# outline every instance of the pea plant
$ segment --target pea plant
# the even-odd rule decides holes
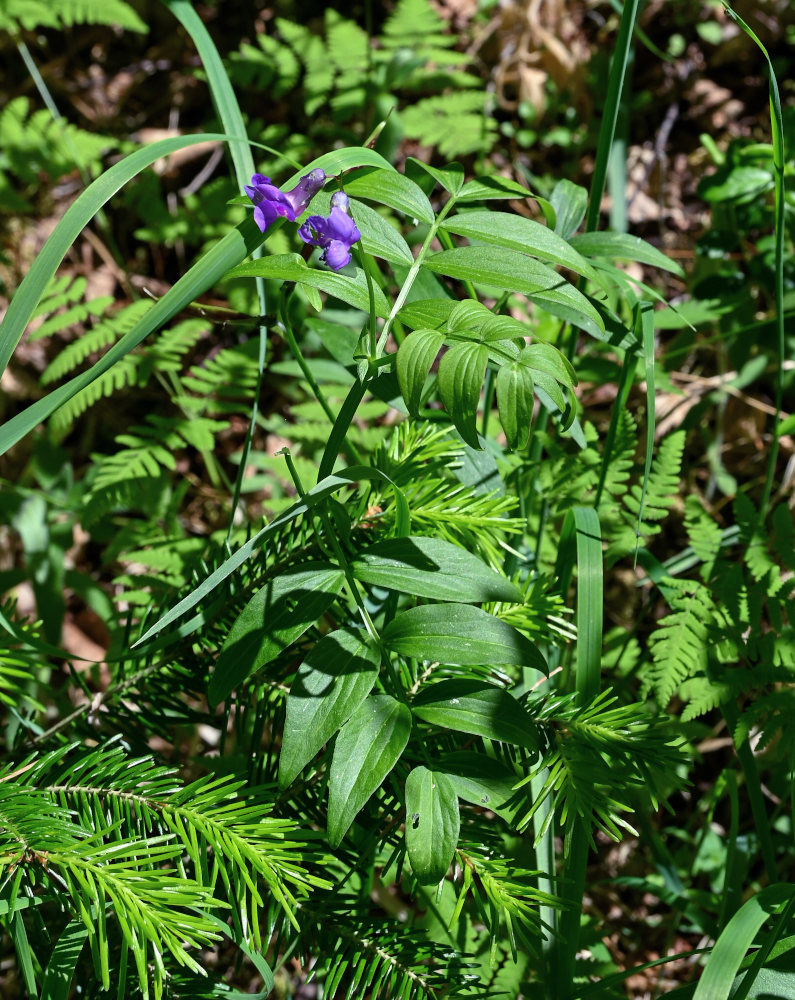
[[[604,568],[643,563],[679,613],[693,595],[658,572],[648,548],[678,494],[683,438],[675,433],[654,449],[654,330],[650,288],[627,278],[617,260],[679,273],[652,245],[595,229],[636,5],[627,4],[609,86],[604,139],[591,192],[562,179],[547,200],[511,179],[408,158],[397,167],[367,144],[334,149],[294,168],[282,184],[258,172],[228,77],[206,30],[188,2],[168,0],[200,52],[223,132],[164,139],[132,152],[92,182],[67,211],[16,292],[0,329],[0,368],[4,368],[80,230],[121,187],[165,154],[209,138],[228,143],[240,194],[233,202],[243,217],[150,306],[136,310],[100,359],[0,426],[0,449],[5,453],[66,407],[91,406],[96,387],[135,360],[135,379],[156,371],[170,387],[171,411],[117,436],[118,454],[96,457],[78,504],[66,486],[52,495],[137,569],[118,577],[119,603],[109,611],[108,683],[63,718],[50,718],[33,695],[36,670],[65,656],[46,629],[0,607],[0,696],[15,708],[10,757],[0,772],[0,920],[11,938],[25,990],[32,996],[202,997],[287,996],[309,978],[322,998],[571,997],[598,987],[610,995],[621,978],[587,983],[606,972],[584,911],[589,851],[648,829],[648,816],[687,785],[688,746],[663,707],[684,666],[667,618],[653,646],[657,704],[625,681],[645,661],[633,635],[603,631]],[[180,532],[177,455],[191,448],[226,491],[226,524],[196,546]],[[186,371],[186,355],[209,327],[200,296],[216,286],[233,291],[246,342]],[[616,402],[603,440],[584,412],[576,387],[584,368],[602,362],[616,374]],[[261,454],[265,390],[278,385],[290,400],[278,456]],[[210,456],[242,397],[249,427],[229,478]],[[265,469],[284,483],[267,519],[254,517],[246,501]],[[646,435],[628,408],[630,389],[641,372],[647,389]],[[190,766],[173,767],[152,747],[188,740]],[[220,974],[233,965],[248,970],[249,993],[234,992]],[[693,549],[706,552],[708,530],[691,509]],[[14,515],[29,532],[33,515],[21,496]],[[164,329],[189,306],[202,318]],[[197,732],[216,734],[213,753],[200,749]]]

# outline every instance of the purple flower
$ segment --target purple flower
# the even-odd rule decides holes
[[[300,179],[298,183],[291,191],[283,192],[271,183],[271,179],[261,174],[254,174],[250,186],[245,186],[245,191],[255,206],[254,217],[256,223],[263,233],[280,216],[293,221],[304,212],[311,199],[325,185],[326,175],[322,169],[316,168]]]
[[[331,269],[338,271],[351,260],[350,247],[362,237],[348,212],[349,198],[342,192],[336,192],[331,198],[331,209],[328,218],[316,215],[310,216],[298,231],[299,236],[308,244],[322,248],[321,261],[326,263]]]

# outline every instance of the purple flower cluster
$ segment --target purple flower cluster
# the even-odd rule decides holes
[[[299,236],[308,244],[322,248],[321,260],[334,270],[339,270],[351,260],[350,246],[361,238],[361,234],[348,213],[349,200],[345,192],[337,191],[331,198],[331,209],[328,218],[316,215],[310,216],[298,231]]]
[[[327,178],[322,169],[315,169],[300,179],[297,185],[290,191],[283,192],[271,182],[270,178],[260,174],[254,175],[250,186],[246,185],[245,190],[255,207],[254,219],[263,234],[279,216],[294,221],[304,212],[312,198],[324,185]],[[349,201],[344,192],[336,192],[331,199],[331,209],[328,217],[311,215],[297,232],[305,243],[322,248],[321,261],[336,271],[348,264],[351,258],[350,247],[362,237],[353,220],[348,213]]]

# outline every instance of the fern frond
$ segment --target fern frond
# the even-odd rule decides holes
[[[710,579],[722,542],[722,533],[719,525],[715,520],[704,508],[700,500],[692,494],[687,497],[685,505],[685,526],[687,531],[689,543],[695,554],[702,561],[701,576],[705,581]]]
[[[253,338],[243,344],[224,349],[202,363],[191,367],[188,374],[182,378],[182,384],[188,391],[208,400],[206,411],[216,413],[239,412],[242,403],[248,411],[252,391],[256,386],[258,375],[258,364],[257,359],[259,348],[257,341]]]
[[[772,596],[777,594],[783,585],[781,569],[768,549],[767,538],[758,525],[758,513],[751,500],[744,494],[738,494],[734,501],[734,513],[740,529],[741,537],[746,546],[744,554],[744,560],[754,581],[765,581],[767,591]]]
[[[653,663],[647,681],[653,689],[660,705],[664,706],[687,679],[707,672],[708,653],[713,641],[712,631],[717,617],[717,611],[709,589],[696,581],[667,578],[665,582],[670,591],[671,612],[660,621],[649,639]]]
[[[633,484],[629,492],[623,495],[624,510],[622,511],[623,523],[609,541],[607,556],[609,562],[636,550],[638,543],[642,544],[645,537],[660,533],[661,527],[657,522],[665,518],[670,510],[678,493],[685,436],[683,431],[677,431],[664,439],[654,457],[652,469],[647,482],[645,497],[639,484]],[[638,523],[639,513],[643,519]]]
[[[385,23],[382,38],[382,45],[387,49],[407,48],[422,58],[427,47],[442,49],[455,45],[455,35],[444,34],[445,22],[426,0],[400,0]]]
[[[613,448],[605,473],[604,488],[610,496],[621,496],[625,491],[634,462],[634,457],[637,449],[638,437],[637,423],[631,413],[626,408],[622,408],[619,412]]]
[[[0,13],[0,30],[15,33],[21,28],[30,31],[36,28],[57,28],[70,27],[77,24],[101,24],[114,27],[118,26],[129,30],[146,33],[149,28],[131,6],[122,0],[61,0],[56,4],[43,0],[5,0]]]
[[[0,114],[0,133],[4,138],[4,154],[9,168],[25,185],[40,186],[42,175],[55,180],[77,168],[96,173],[101,165],[102,154],[117,145],[115,139],[81,129],[73,124],[62,120],[55,120],[46,108],[31,113],[27,97],[19,97],[10,101]]]
[[[148,356],[153,359],[155,370],[162,372],[177,372],[181,370],[184,356],[188,353],[211,331],[212,327],[205,320],[197,319],[189,319],[161,332],[156,340],[147,350]]]
[[[442,96],[426,98],[407,108],[400,114],[406,135],[425,145],[437,147],[443,156],[450,158],[486,151],[491,148],[496,134],[496,122],[486,114],[486,103],[489,97],[483,92],[462,90]]]
[[[0,702],[18,712],[26,705],[38,712],[44,712],[44,708],[33,694],[35,687],[37,673],[41,668],[41,654],[31,646],[26,646],[3,629],[0,629]],[[0,611],[6,621],[13,622],[16,614],[15,601],[7,600],[0,605]],[[39,638],[38,625],[27,624],[22,630],[34,640]]]

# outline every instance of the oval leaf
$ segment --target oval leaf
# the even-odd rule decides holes
[[[439,330],[429,329],[418,329],[408,336],[400,346],[397,353],[396,366],[398,381],[403,398],[410,413],[417,415],[422,397],[422,391],[431,366],[444,342]]]
[[[429,224],[434,221],[434,213],[429,201],[420,187],[409,178],[393,170],[373,169],[358,171],[355,177],[344,179],[344,189],[349,196],[371,200],[392,208],[407,216]]]
[[[456,678],[435,683],[423,688],[412,703],[411,710],[416,717],[433,725],[525,747],[537,756],[539,741],[535,723],[513,696],[507,690],[474,679]]]
[[[355,557],[351,564],[352,575],[365,583],[435,600],[480,603],[489,601],[522,602],[522,594],[516,585],[490,568],[475,555],[459,546],[438,538],[426,537],[388,538],[373,545]]]
[[[515,250],[563,266],[587,278],[598,280],[598,276],[592,265],[564,239],[548,228],[532,220],[518,215],[488,211],[478,211],[455,216],[443,222],[443,228],[460,236]]]
[[[533,380],[529,368],[515,362],[504,364],[500,367],[496,381],[497,402],[500,420],[510,448],[523,448],[528,440],[533,411]]]
[[[380,661],[378,650],[368,643],[366,633],[350,629],[341,629],[328,634],[315,645],[299,668],[287,699],[283,740],[279,763],[279,789],[286,788],[321,748],[348,719],[369,694],[377,678]]]
[[[500,247],[470,246],[441,251],[426,257],[422,264],[433,271],[460,280],[466,280],[524,294],[547,311],[568,321],[597,337],[604,333],[604,323],[599,313],[583,294],[552,270],[534,259],[518,252]]]
[[[459,837],[460,821],[457,795],[449,778],[444,774],[431,771],[423,766],[413,768],[406,781],[405,791],[406,805],[406,846],[413,873],[421,885],[436,884],[444,878],[452,861]]]
[[[456,428],[466,443],[477,450],[481,447],[476,428],[477,409],[484,377],[485,368],[488,358],[487,349],[482,345],[475,343],[461,343],[454,346],[444,355],[439,365],[438,382],[441,398]]]
[[[514,785],[519,781],[513,770],[501,762],[476,751],[470,750],[463,750],[444,755],[438,762],[439,769],[447,775],[458,797],[465,801],[492,811],[506,819],[509,823],[513,823],[518,809],[517,805],[508,803],[515,798]]]
[[[337,847],[358,813],[390,772],[401,755],[408,741],[411,729],[411,712],[407,706],[384,694],[369,696],[342,728],[337,738],[329,776],[328,838],[332,847]]]
[[[355,267],[351,275],[309,266],[298,254],[285,254],[266,257],[244,263],[228,271],[226,277],[259,277],[298,282],[317,288],[365,312],[369,312],[369,299],[367,285],[363,270]],[[389,307],[381,289],[375,284],[374,289],[376,314],[382,317],[388,316]]]
[[[513,627],[481,609],[471,605],[450,603],[422,605],[403,612],[395,617],[382,632],[382,640],[387,648],[401,655],[423,660],[462,665],[502,665],[527,666],[548,674],[547,664],[539,650],[523,635]]]
[[[587,207],[588,195],[586,189],[567,179],[563,179],[556,184],[550,199],[556,215],[554,231],[564,239],[569,239],[584,219]]]
[[[344,579],[343,571],[329,564],[312,563],[289,569],[263,587],[253,596],[234,623],[219,654],[208,690],[210,704],[216,705],[253,672],[276,657],[280,652],[301,635],[327,610],[341,589]]]
[[[571,245],[584,255],[591,257],[634,261],[652,266],[683,276],[684,272],[680,266],[655,247],[638,237],[626,233],[604,232],[587,232],[571,238]]]

